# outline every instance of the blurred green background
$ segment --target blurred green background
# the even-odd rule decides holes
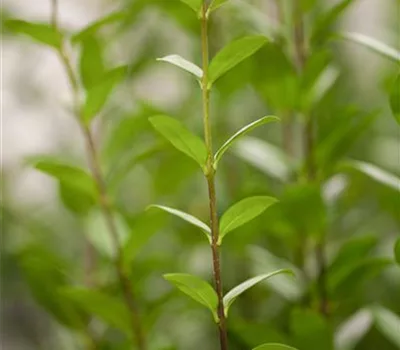
[[[399,49],[399,2],[395,0],[355,0],[334,17],[331,10],[339,1],[311,0],[302,2],[306,37],[310,38],[305,69],[300,75],[296,69],[290,11],[291,1],[277,0],[232,1],[214,14],[210,27],[210,48],[212,56],[232,39],[251,34],[265,34],[271,42],[217,82],[211,98],[214,145],[220,145],[239,128],[265,115],[274,114],[283,120],[258,129],[235,145],[221,162],[217,179],[218,203],[220,214],[233,203],[251,195],[273,195],[281,202],[256,219],[232,233],[222,249],[222,266],[225,291],[253,275],[288,266],[296,270],[296,279],[280,277],[273,283],[263,283],[244,294],[231,310],[228,324],[231,349],[248,349],[265,342],[283,342],[305,350],[391,350],[400,348],[400,286],[400,268],[392,264],[394,240],[400,235],[400,128],[390,112],[388,94],[400,65],[356,43],[339,38],[335,33],[351,31],[366,34]],[[116,21],[99,29],[94,36],[109,67],[129,63],[129,76],[120,84],[93,126],[109,190],[115,204],[122,240],[127,250],[128,263],[149,340],[149,349],[216,349],[217,335],[208,312],[170,286],[161,276],[169,272],[187,272],[212,280],[210,249],[202,235],[187,224],[154,209],[145,210],[152,202],[181,209],[208,222],[207,186],[195,163],[171,147],[152,129],[147,117],[161,112],[178,118],[197,134],[202,135],[202,110],[200,89],[193,77],[155,58],[177,53],[201,66],[199,22],[193,12],[178,0],[60,0],[60,25],[72,34],[113,11],[122,11]],[[68,110],[72,98],[65,74],[55,52],[12,33],[3,27],[2,58],[2,150],[1,341],[5,349],[83,349],[87,330],[97,341],[98,349],[132,349],[121,332],[96,317],[83,316],[88,325],[85,331],[73,321],[86,312],[58,292],[67,285],[90,286],[118,296],[118,287],[110,260],[114,254],[99,211],[67,186],[33,168],[33,156],[46,155],[87,169],[84,144],[80,131]],[[12,18],[49,22],[50,1],[2,0],[2,21]],[[318,294],[315,287],[318,270],[315,255],[315,234],[325,237],[330,318],[318,315]],[[303,134],[306,116],[315,120],[316,132],[314,154],[319,184],[305,184]],[[352,159],[376,165],[371,172]],[[74,47],[74,60],[79,61],[79,47]]]

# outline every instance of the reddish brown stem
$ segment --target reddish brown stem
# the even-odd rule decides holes
[[[228,350],[228,339],[227,334],[226,319],[224,311],[223,298],[223,294],[219,248],[218,244],[219,232],[219,228],[217,212],[215,182],[215,173],[213,156],[212,139],[209,108],[209,95],[210,93],[208,83],[209,52],[208,41],[207,1],[204,0],[202,8],[201,29],[202,54],[203,66],[202,91],[203,109],[204,136],[208,154],[205,172],[208,186],[209,201],[210,221],[212,240],[211,246],[213,262],[213,272],[215,288],[218,299],[218,306],[217,310],[218,318],[218,326],[220,345],[220,350]]]

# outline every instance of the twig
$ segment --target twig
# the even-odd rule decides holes
[[[206,169],[206,175],[209,197],[209,205],[212,241],[211,245],[213,262],[213,271],[215,288],[218,298],[218,307],[217,312],[219,321],[218,325],[220,344],[220,350],[228,350],[228,342],[226,324],[226,319],[224,311],[223,298],[222,281],[221,277],[220,256],[218,243],[219,233],[219,229],[216,202],[215,177],[215,173],[213,156],[212,139],[211,127],[209,117],[209,98],[210,92],[208,86],[208,73],[209,59],[207,5],[207,1],[203,0],[201,26],[202,57],[203,63],[203,76],[202,83],[203,105],[203,112],[204,134],[208,155]]]
[[[132,287],[123,265],[123,254],[115,221],[112,210],[112,206],[109,199],[106,184],[101,169],[96,147],[91,130],[81,117],[82,112],[79,100],[79,96],[80,90],[78,80],[75,74],[70,60],[63,44],[59,50],[59,55],[67,74],[73,93],[74,107],[74,111],[86,142],[86,148],[92,174],[98,191],[100,207],[110,235],[113,242],[115,253],[115,266],[118,278],[126,305],[129,310],[133,336],[136,338],[136,342],[139,350],[146,350],[144,334],[139,319],[139,313],[135,301]],[[52,25],[58,30],[57,12],[58,4],[57,0],[52,0]]]
[[[313,115],[310,113],[307,117],[303,132],[304,152],[306,173],[307,181],[310,183],[318,183],[317,174],[317,166],[315,162],[315,145],[314,138],[315,128]],[[294,6],[293,16],[294,26],[294,34],[295,62],[299,73],[302,73],[307,59],[307,52],[304,31],[304,22],[300,1],[297,0]],[[326,269],[325,242],[323,237],[316,243],[315,252],[315,258],[318,266],[317,289],[319,297],[319,312],[326,317],[328,314],[328,295],[326,283]]]

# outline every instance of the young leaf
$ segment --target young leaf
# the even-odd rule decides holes
[[[394,254],[396,262],[400,265],[400,237],[396,242],[394,246]]]
[[[34,40],[52,47],[58,49],[62,46],[63,35],[50,25],[49,24],[29,22],[15,19],[5,20],[5,27],[14,33],[18,34],[22,34],[28,36]]]
[[[59,180],[63,185],[67,185],[73,188],[83,195],[93,198],[95,198],[97,193],[95,182],[91,176],[84,170],[75,166],[66,163],[58,159],[46,156],[34,156],[27,159],[28,163],[32,165],[36,169]]]
[[[220,226],[219,240],[218,243],[221,244],[222,240],[226,234],[250,221],[261,214],[269,207],[277,202],[277,199],[272,197],[262,196],[255,196],[253,197],[246,198],[236,203],[227,210],[223,215],[221,219]]]
[[[130,325],[130,318],[129,313],[125,305],[117,298],[104,294],[99,291],[81,288],[65,288],[60,290],[63,297],[74,302],[80,308],[90,315],[94,315],[111,326],[130,334],[131,330]]]
[[[266,44],[267,40],[264,36],[249,36],[237,40],[232,42],[222,49],[213,59],[210,64],[209,71],[209,76],[208,89],[222,76],[237,65],[252,55],[256,52],[263,46]]]
[[[199,14],[201,9],[202,3],[203,0],[179,0],[184,3],[194,10],[197,13],[195,14]]]
[[[239,295],[246,291],[255,285],[278,274],[290,274],[294,275],[292,271],[288,269],[281,269],[270,273],[257,276],[247,280],[235,287],[226,294],[223,299],[225,315],[228,316],[228,312],[230,307]]]
[[[189,61],[178,55],[170,55],[162,58],[158,58],[157,60],[167,62],[172,64],[192,74],[198,78],[198,79],[202,79],[203,73],[202,69],[193,63]]]
[[[75,44],[81,41],[85,40],[89,37],[97,33],[98,30],[105,25],[114,23],[123,19],[127,16],[127,11],[117,11],[107,15],[104,17],[99,19],[72,36],[71,41]]]
[[[100,80],[97,84],[90,88],[87,92],[85,104],[83,109],[83,113],[82,118],[86,123],[90,123],[93,118],[100,112],[106,103],[112,92],[115,86],[125,77],[127,70],[127,66],[119,66],[107,72]]]
[[[82,48],[79,65],[81,79],[84,86],[87,90],[96,85],[99,81],[105,74],[105,68],[102,55],[102,50],[101,45],[98,39],[94,36],[88,36],[82,43]]]
[[[201,139],[190,132],[184,125],[174,118],[162,115],[158,115],[150,118],[149,119],[154,128],[176,148],[193,159],[203,168],[205,165],[207,156],[207,152],[205,144]]]
[[[353,169],[357,170],[371,178],[379,183],[392,188],[395,190],[400,192],[400,178],[372,164],[366,162],[358,161],[353,161],[344,163],[344,167],[349,167]]]
[[[216,311],[218,303],[218,298],[216,293],[214,289],[206,282],[198,277],[189,274],[174,273],[170,274],[165,274],[164,278],[176,286],[181,291],[189,296],[196,301],[209,309],[212,313],[215,320],[217,321],[218,317]]]
[[[296,281],[292,277],[285,274],[275,276],[275,278],[266,280],[265,284],[274,291],[281,296],[292,302],[299,301],[306,289],[306,285],[305,281],[302,277],[302,272],[295,265],[284,259],[276,257],[267,250],[256,246],[251,246],[248,252],[251,262],[251,269],[252,273],[258,275],[258,274],[271,273],[280,269],[288,269],[294,272],[297,277]]]
[[[265,344],[258,346],[252,350],[297,350],[294,348],[283,344],[273,343],[268,343],[270,344]]]
[[[205,223],[193,216],[182,211],[168,207],[159,205],[150,205],[149,208],[157,208],[167,212],[178,217],[195,226],[196,226],[202,230],[202,232],[206,234],[207,239],[211,242],[211,230]]]
[[[234,147],[234,151],[236,155],[261,171],[265,174],[274,178],[280,181],[286,181],[290,178],[291,170],[291,161],[281,149],[265,141],[254,137],[245,137],[240,139]]]
[[[400,62],[400,52],[397,50],[375,39],[359,33],[344,33],[340,36],[344,39],[357,43],[370,49],[381,55],[398,63]]]
[[[216,10],[217,9],[223,5],[230,0],[213,0],[210,5],[209,9],[208,10],[209,13]]]
[[[372,312],[374,320],[374,322],[381,333],[395,345],[400,348],[400,318],[395,314],[391,311],[385,308],[378,306],[372,308]]]
[[[389,100],[391,109],[394,117],[398,124],[400,124],[400,74],[398,74],[391,90]]]
[[[241,137],[242,137],[254,129],[260,126],[271,122],[278,121],[280,119],[274,116],[266,116],[249,124],[241,129],[226,141],[216,153],[214,157],[214,168],[217,169],[218,163],[221,158],[223,155],[231,145]]]

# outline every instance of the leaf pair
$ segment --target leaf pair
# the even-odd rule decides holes
[[[203,0],[179,0],[188,6],[193,10],[194,10],[199,17],[201,17],[201,12],[203,4]],[[230,0],[212,0],[208,8],[207,12],[207,16],[213,11],[214,11]]]
[[[215,322],[218,322],[217,308],[218,306],[218,298],[215,291],[211,285],[198,277],[189,274],[173,273],[164,275],[164,278],[176,286],[180,290],[187,295],[210,310],[214,318]],[[279,270],[274,272],[254,277],[240,284],[227,293],[223,299],[225,316],[227,316],[230,307],[239,295],[240,295],[258,283],[279,274],[294,274],[289,270]]]
[[[162,115],[158,115],[152,117],[149,119],[154,128],[176,148],[197,162],[205,173],[206,170],[207,152],[205,144],[199,137],[191,133],[184,125],[174,118]],[[227,140],[216,153],[214,157],[214,168],[216,169],[219,162],[223,155],[235,141],[254,129],[262,125],[279,120],[276,116],[266,116],[244,127]]]
[[[263,46],[266,44],[267,40],[264,36],[249,36],[234,41],[230,43],[220,51],[216,55],[212,60],[209,66],[207,86],[203,88],[210,90],[213,84],[220,78],[233,68],[259,50]],[[203,71],[200,67],[178,55],[170,55],[157,60],[168,62],[192,74],[198,79],[202,79],[203,75]]]
[[[50,25],[45,23],[31,22],[15,19],[5,20],[5,28],[16,34],[21,34],[27,36],[36,41],[49,46],[56,49],[60,49],[62,45],[63,36],[60,32]]]
[[[252,220],[264,212],[269,207],[277,202],[275,198],[264,196],[254,196],[242,200],[230,207],[223,215],[220,222],[218,242],[218,245],[221,245],[223,239],[228,233]],[[164,206],[156,205],[149,206],[160,209],[178,217],[195,226],[201,229],[206,236],[211,245],[212,242],[211,229],[205,223],[193,216],[179,210]]]

